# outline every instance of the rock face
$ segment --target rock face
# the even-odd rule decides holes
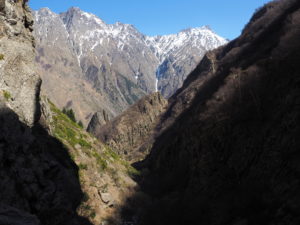
[[[82,194],[78,177],[78,169],[71,159],[64,146],[56,139],[50,136],[41,126],[36,123],[39,118],[40,110],[38,105],[40,80],[34,71],[34,47],[32,33],[32,20],[26,1],[0,0],[0,9],[0,81],[1,94],[0,101],[0,178],[0,224],[23,225],[32,225],[85,224],[90,224],[87,219],[78,216],[76,209],[81,202]]]
[[[296,0],[284,0],[271,2],[256,12],[240,37],[223,47],[208,54],[186,80],[182,88],[171,99],[167,110],[162,118],[160,131],[157,135],[150,156],[142,163],[137,165],[149,172],[140,181],[143,191],[151,196],[152,201],[145,205],[144,211],[139,214],[137,224],[198,224],[219,225],[228,224],[232,225],[251,224],[282,224],[297,225],[300,221],[300,187],[299,170],[300,156],[299,152],[300,112],[299,104],[300,44],[300,2]],[[133,196],[124,207],[127,209],[131,202],[135,202],[140,196]]]
[[[150,135],[157,125],[159,116],[163,113],[168,102],[163,98],[159,92],[157,92],[145,97],[144,97],[131,107],[113,120],[95,130],[93,134],[97,137],[102,141],[110,146],[115,150],[121,155],[123,155],[126,159],[136,161],[144,158],[147,153],[148,149],[143,147],[143,150],[139,151],[138,150],[144,143],[145,138]]]
[[[39,76],[35,73],[33,41],[32,30],[33,20],[29,9],[26,5],[25,1],[15,1],[1,0],[0,3],[0,93],[1,101],[5,102],[5,105],[15,111],[19,116],[22,121],[31,126],[38,119],[38,101],[37,97],[39,92],[41,82]]]
[[[75,210],[79,205],[83,195],[79,184],[77,167],[71,159],[67,151],[59,141],[52,137],[42,128],[36,125],[33,129],[20,122],[17,115],[9,109],[1,107],[0,114],[0,174],[1,178],[0,185],[0,220],[1,224],[26,224],[30,225],[45,224],[77,224],[90,224],[87,220],[78,216]]]
[[[58,15],[45,8],[35,13],[35,35],[37,42],[37,49],[38,55],[36,60],[43,79],[43,91],[61,108],[72,103],[72,107],[80,119],[87,124],[94,113],[103,109],[113,117],[119,114],[143,96],[158,90],[168,97],[180,87],[187,74],[192,70],[207,51],[226,43],[226,40],[220,37],[206,27],[192,29],[180,32],[180,34],[154,37],[148,37],[142,34],[131,25],[119,23],[108,25],[94,15],[82,11],[78,8],[71,8],[66,12]]]
[[[111,119],[108,113],[104,110],[95,113],[92,118],[89,124],[88,123],[87,131],[92,134],[96,134],[102,126],[103,126],[108,122],[111,120]]]

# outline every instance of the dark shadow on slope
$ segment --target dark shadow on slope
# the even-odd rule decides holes
[[[76,209],[80,204],[83,194],[80,186],[77,167],[70,157],[66,149],[61,142],[51,136],[39,125],[31,128],[20,122],[17,115],[12,111],[0,105],[0,209],[0,225],[34,225],[38,224],[45,225],[92,225],[86,218],[81,217],[76,213]]]
[[[294,0],[286,0],[282,1],[274,1],[261,8],[252,18],[248,25],[244,29],[242,35],[238,38],[232,41],[225,46],[214,51],[215,59],[213,60],[215,64],[218,64],[217,76],[215,76],[214,80],[205,81],[208,74],[211,73],[212,68],[210,56],[209,52],[192,73],[188,76],[183,85],[170,99],[170,106],[168,110],[162,118],[162,123],[172,115],[173,108],[177,101],[180,100],[180,94],[187,89],[190,84],[196,80],[203,81],[205,82],[200,91],[206,93],[202,100],[208,99],[218,88],[229,73],[234,69],[238,68],[243,69],[248,67],[256,61],[260,59],[265,59],[269,57],[272,50],[274,48],[279,44],[280,40],[279,38],[282,33],[281,27],[283,27],[287,20],[291,20],[290,15],[299,9],[300,3]],[[263,11],[266,7],[270,12],[266,15],[262,14],[261,20],[257,22],[258,19],[256,14],[260,14],[259,11]],[[295,25],[293,29],[298,29]],[[274,8],[277,3],[279,6]]]
[[[149,163],[152,177],[145,177],[141,184],[142,190],[158,201],[143,215],[145,224],[259,224],[299,224],[300,220],[300,192],[299,167],[300,161],[299,144],[299,98],[299,69],[293,68],[300,57],[299,53],[295,53],[295,58],[290,58],[290,67],[274,66],[270,73],[262,74],[266,71],[255,70],[256,74],[252,77],[248,77],[242,87],[242,98],[238,92],[223,105],[219,108],[202,109],[200,104],[202,96],[198,96],[195,103],[167,130],[156,141]],[[231,90],[224,90],[226,94]],[[281,61],[278,65],[285,63]],[[203,119],[196,116],[201,115]]]
[[[258,35],[256,41],[246,43],[246,47],[239,51],[238,57],[234,54],[226,57],[226,53],[221,56],[217,73],[208,80],[197,93],[190,107],[186,110],[156,139],[150,155],[144,162],[134,164],[144,174],[136,180],[141,189],[122,206],[123,219],[129,224],[150,225],[196,225],[200,224],[211,225],[300,225],[300,141],[299,137],[300,129],[300,69],[299,65],[300,57],[300,22],[299,1],[285,1],[294,3],[291,8],[280,14],[280,20],[275,18],[274,22],[262,36]]]
[[[300,206],[300,181],[299,122],[300,102],[299,77],[300,71],[295,67],[300,57],[299,53],[294,52],[294,57],[271,64],[266,63],[267,68],[274,67],[268,72],[261,70],[254,70],[256,74],[246,75],[242,85],[242,98],[238,91],[218,108],[202,109],[200,103],[203,96],[198,96],[191,108],[184,112],[180,118],[157,139],[148,163],[142,165],[142,169],[149,168],[152,176],[146,176],[138,180],[142,191],[147,197],[142,199],[137,195],[129,199],[124,209],[125,215],[132,218],[138,207],[144,207],[140,215],[141,220],[140,224],[208,224],[251,224],[255,225],[278,224],[299,224]],[[205,119],[197,117],[200,113]],[[232,90],[224,90],[227,94]],[[286,67],[274,65],[286,65]]]

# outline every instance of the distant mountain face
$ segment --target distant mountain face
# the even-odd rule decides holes
[[[154,52],[159,61],[159,64],[156,70],[156,77],[158,81],[157,85],[157,89],[162,93],[164,97],[170,97],[176,90],[182,86],[183,82],[189,73],[193,70],[203,57],[206,52],[216,48],[227,43],[225,39],[215,34],[208,26],[204,26],[204,27],[188,29],[182,31],[177,34],[165,35],[166,36],[147,37],[147,43]]]
[[[228,42],[217,35],[207,27],[195,28],[182,31],[178,34],[152,37],[145,36],[131,25],[119,23],[113,24],[107,24],[94,15],[82,11],[78,8],[71,8],[67,12],[57,15],[45,7],[35,13],[35,35],[38,55],[36,59],[44,81],[43,89],[60,107],[67,106],[72,106],[78,115],[84,122],[88,122],[92,113],[98,111],[99,105],[114,116],[118,114],[146,94],[159,91],[166,97],[170,97],[182,84],[187,75],[191,72],[206,52]]]

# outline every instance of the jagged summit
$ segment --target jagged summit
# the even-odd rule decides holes
[[[117,35],[120,35],[120,32],[129,32],[124,36],[129,36],[131,32],[135,33],[139,33],[140,35],[145,37],[145,44],[150,47],[154,48],[154,51],[159,61],[163,61],[172,47],[178,48],[185,44],[183,42],[187,42],[191,39],[196,39],[190,36],[196,36],[201,39],[208,39],[202,42],[203,45],[209,44],[211,48],[215,48],[228,42],[223,38],[219,36],[213,31],[209,25],[193,28],[182,29],[179,33],[166,35],[147,36],[142,34],[136,29],[134,25],[130,24],[125,24],[119,21],[114,24],[107,24],[100,18],[93,14],[82,11],[79,7],[71,7],[67,12],[59,14],[64,21],[66,23],[67,19],[72,18],[75,16],[80,17],[79,20],[87,20],[87,22],[93,22],[101,26],[103,30],[102,34],[103,33],[112,35],[116,38]],[[175,45],[169,45],[170,42],[175,42]],[[207,42],[211,41],[211,43]]]
[[[140,34],[138,35],[144,38],[145,45],[153,49],[156,54],[156,56],[159,61],[163,61],[167,56],[170,50],[175,47],[176,48],[182,47],[185,43],[189,43],[189,41],[197,38],[201,40],[201,44],[207,46],[207,49],[212,49],[224,44],[227,43],[226,39],[219,36],[207,25],[201,27],[182,29],[179,33],[166,35],[148,36],[141,34],[133,25],[129,24],[125,24],[119,21],[114,24],[107,24],[97,16],[93,14],[82,11],[79,7],[71,7],[67,12],[61,13],[60,16],[64,22],[66,26],[70,20],[86,20],[85,22],[92,22],[101,26],[101,31],[95,28],[92,32],[96,35],[96,33],[100,33],[106,35],[111,35],[117,38],[117,35],[121,35],[125,41],[131,34],[131,32]],[[44,8],[39,10],[36,15],[41,15],[45,16],[50,15],[56,15],[48,8]],[[92,26],[92,24],[84,24],[87,26]],[[121,32],[129,32],[122,35]],[[197,42],[193,42],[194,47]]]
[[[49,9],[50,8],[44,7],[46,8],[42,8],[38,11],[33,11],[33,16],[34,14],[35,21],[39,21],[45,18],[49,19],[47,20],[52,20],[57,17],[58,17],[58,14],[57,14]]]
[[[70,7],[66,12],[62,13],[60,13],[61,18],[70,17],[76,17],[86,22],[91,22],[99,25],[102,26],[106,25],[105,22],[95,15],[91,13],[88,13],[83,11],[78,7]]]
[[[53,14],[57,14],[52,11],[47,7],[44,7],[42,8],[38,11],[40,14],[46,14],[44,13]]]
[[[191,27],[180,30],[179,34],[181,32],[192,32],[194,30],[209,30],[213,32],[214,33],[215,33],[211,27],[210,25],[203,25],[205,26],[195,27],[196,28]]]
[[[75,6],[71,7],[66,11],[71,12],[75,12],[79,13],[83,12],[79,7]]]
[[[162,62],[169,56],[171,52],[178,52],[178,50],[183,48],[187,45],[191,45],[194,47],[199,48],[199,45],[209,50],[216,48],[219,46],[228,43],[225,39],[219,36],[206,26],[201,26],[203,27],[191,28],[185,29],[176,34],[165,35],[161,36],[156,36],[146,37],[146,41],[149,46],[153,47],[157,57]]]

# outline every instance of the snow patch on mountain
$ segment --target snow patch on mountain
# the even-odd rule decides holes
[[[143,87],[144,90],[161,91],[161,79],[167,79],[165,74],[169,73],[168,77],[177,77],[176,67],[180,69],[188,63],[190,68],[185,68],[185,73],[189,73],[200,59],[207,51],[211,50],[227,43],[227,40],[219,36],[207,26],[187,29],[183,30],[176,34],[165,35],[161,36],[146,36],[139,32],[133,25],[117,22],[114,24],[107,24],[95,15],[83,11],[76,7],[72,7],[67,12],[57,15],[47,8],[43,8],[35,13],[35,20],[42,25],[38,27],[38,32],[39,37],[51,39],[53,44],[58,41],[58,37],[51,38],[47,37],[48,33],[47,27],[52,26],[62,27],[63,31],[59,31],[66,33],[69,41],[77,57],[79,67],[81,64],[81,60],[85,57],[89,57],[92,53],[96,57],[108,61],[110,65],[118,67],[115,62],[120,63],[120,60],[126,60],[121,63],[129,63],[128,69],[133,71],[131,77],[136,78],[132,80],[138,84],[141,76],[139,70],[140,66],[136,62],[142,60],[146,63],[151,59],[152,66],[157,68],[150,77],[147,82],[152,81],[151,87]],[[159,69],[164,65],[166,65],[164,70]],[[148,74],[151,69],[146,69]],[[183,74],[184,78],[188,74]],[[136,57],[140,58],[137,61]]]
[[[146,41],[147,45],[151,47],[154,51],[160,62],[163,62],[167,56],[168,56],[173,52],[177,51],[186,45],[191,45],[192,47],[196,47],[203,46],[206,51],[211,50],[227,43],[227,40],[221,37],[215,33],[207,26],[202,27],[187,29],[182,31],[177,34],[173,34],[161,36],[154,36],[152,37],[146,36]]]

